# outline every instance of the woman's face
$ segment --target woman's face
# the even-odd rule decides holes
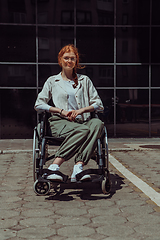
[[[76,62],[76,54],[75,56],[74,52],[70,51],[72,52],[68,52],[64,53],[61,59],[62,68],[66,70],[73,70],[74,66],[75,68]]]

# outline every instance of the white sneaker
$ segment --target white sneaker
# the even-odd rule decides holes
[[[79,165],[74,165],[73,172],[71,176],[71,182],[77,182],[76,177],[77,174],[83,171],[83,167],[82,164],[77,164]],[[89,175],[85,175],[79,180],[82,181],[86,181],[91,179],[91,176]]]
[[[63,181],[63,180],[62,176],[61,176],[57,174],[52,174],[48,176],[47,175],[47,179],[57,181]],[[56,164],[51,164],[48,169],[54,171],[59,171],[59,166]]]

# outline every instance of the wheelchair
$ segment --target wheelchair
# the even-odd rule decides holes
[[[34,183],[33,188],[35,193],[40,196],[48,194],[52,186],[54,187],[55,193],[57,185],[65,183],[70,183],[70,180],[68,176],[59,171],[52,171],[44,167],[46,162],[54,158],[54,155],[50,156],[48,154],[48,145],[59,146],[63,142],[64,138],[51,136],[49,131],[48,120],[50,113],[45,111],[39,114],[38,113],[39,118],[38,125],[34,128],[33,141],[33,177]],[[109,159],[108,148],[107,131],[104,125],[103,133],[100,139],[97,140],[97,144],[94,156],[95,160],[97,164],[97,169],[88,169],[84,170],[78,174],[76,176],[77,183],[81,183],[80,179],[86,174],[91,174],[91,182],[96,182],[100,183],[101,190],[104,194],[108,194],[111,189],[111,184],[109,170]],[[48,175],[54,173],[59,175],[63,177],[63,182],[59,182],[52,180],[47,179]],[[99,117],[95,112],[93,117]]]

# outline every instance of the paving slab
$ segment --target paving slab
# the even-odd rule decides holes
[[[33,239],[40,240],[82,240],[123,240],[159,240],[160,232],[159,228],[160,220],[160,208],[146,195],[136,187],[117,170],[111,163],[109,164],[112,187],[110,194],[104,195],[102,192],[99,184],[86,183],[81,185],[77,184],[61,184],[58,188],[56,193],[53,188],[47,196],[37,196],[33,190],[32,165],[32,140],[16,141],[9,141],[7,146],[7,141],[0,140],[0,147],[1,151],[0,158],[0,167],[3,169],[1,177],[0,206],[0,239],[17,240],[29,240]],[[159,190],[159,176],[160,170],[159,157],[160,149],[152,146],[159,145],[159,139],[109,139],[109,150],[111,155],[113,156],[129,170],[135,174],[152,187],[158,192]],[[74,158],[62,165],[61,171],[66,174],[71,175],[74,163]],[[91,168],[96,166],[95,162],[91,160],[86,168]],[[51,152],[55,149],[49,149]],[[20,147],[22,143],[22,149]]]

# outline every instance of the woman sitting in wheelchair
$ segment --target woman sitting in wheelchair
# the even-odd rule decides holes
[[[100,119],[90,117],[90,112],[103,110],[103,104],[98,94],[89,77],[82,75],[76,73],[77,68],[81,68],[79,64],[79,54],[77,48],[73,45],[69,44],[61,49],[58,55],[58,62],[62,69],[62,71],[57,75],[49,77],[45,83],[42,90],[38,95],[35,105],[36,111],[43,110],[50,112],[52,116],[48,120],[52,135],[55,137],[65,137],[56,154],[53,162],[48,169],[54,171],[58,171],[61,164],[71,158],[75,155],[75,163],[71,177],[71,182],[76,182],[76,174],[77,174],[83,171],[83,166],[86,165],[93,154],[96,146],[97,140],[101,136],[103,128],[103,124]],[[56,174],[51,174],[46,178],[56,181],[63,181],[62,177]],[[81,181],[85,181],[91,179],[91,175],[84,175],[81,179]],[[47,105],[51,97],[55,106]]]

